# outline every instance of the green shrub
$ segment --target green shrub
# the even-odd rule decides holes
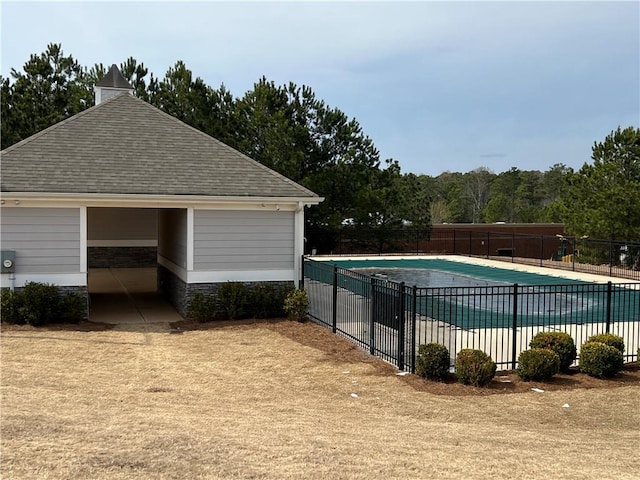
[[[188,317],[201,322],[206,322],[214,320],[217,312],[216,299],[216,294],[210,294],[206,295],[202,293],[198,293],[193,296],[188,305]]]
[[[87,303],[84,297],[74,292],[62,294],[58,286],[49,284],[28,281],[22,289],[13,291],[3,288],[1,296],[2,321],[7,323],[26,324],[37,326],[54,323],[71,322],[76,323],[86,317],[87,309]]]
[[[16,324],[22,324],[27,323],[19,313],[19,311],[22,306],[22,297],[18,292],[7,289],[2,289],[0,292],[0,318],[3,323]]]
[[[459,382],[466,385],[481,386],[487,385],[493,378],[497,368],[495,363],[487,354],[480,350],[463,349],[457,355],[455,364],[456,376]]]
[[[553,351],[559,356],[560,362],[560,371],[566,372],[576,359],[577,353],[575,342],[569,334],[562,332],[539,332],[532,340],[529,346],[533,349],[549,349]]]
[[[284,303],[284,309],[290,319],[302,322],[302,321],[306,320],[309,306],[309,301],[307,293],[304,289],[295,289],[286,296]]]
[[[288,314],[285,310],[285,301],[287,297],[291,294],[296,291],[296,287],[292,284],[289,284],[282,286],[277,290],[276,299],[276,307],[274,311],[274,317],[282,317]]]
[[[608,378],[613,376],[622,370],[624,362],[623,357],[623,353],[615,347],[599,342],[589,341],[582,345],[579,357],[580,367],[581,371],[591,376],[599,378]]]
[[[418,350],[418,355],[416,359],[416,374],[424,378],[435,380],[442,380],[448,376],[450,365],[449,350],[443,345],[435,343],[420,344]]]
[[[255,318],[272,318],[284,316],[283,306],[286,293],[293,289],[293,285],[285,287],[277,287],[270,283],[261,283],[253,286],[249,292],[249,305],[250,315]]]
[[[248,295],[247,287],[243,283],[237,282],[226,282],[218,287],[217,292],[218,304],[225,319],[236,319],[246,313],[245,308],[247,303]]]
[[[22,299],[22,305],[19,310],[25,321],[34,326],[38,326],[62,321],[61,300],[58,287],[50,284],[33,282],[28,282],[20,292]]]
[[[74,292],[69,292],[61,298],[60,313],[60,317],[63,322],[70,323],[77,323],[86,318],[87,314],[87,302],[84,297]]]
[[[271,304],[273,301],[275,290],[272,285],[265,283],[261,283],[251,287],[249,291],[249,305],[250,315],[254,318],[268,318],[271,310],[272,310]]]
[[[586,343],[596,342],[603,343],[607,345],[611,346],[617,349],[623,354],[625,350],[624,339],[620,336],[608,333],[601,334],[595,335],[588,339]]]
[[[535,348],[521,352],[518,358],[518,366],[516,370],[517,375],[524,381],[537,380],[547,380],[560,371],[560,366],[561,362],[560,357],[555,351],[545,348]]]

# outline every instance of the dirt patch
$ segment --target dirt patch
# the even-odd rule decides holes
[[[560,373],[547,381],[523,382],[514,371],[499,371],[487,387],[476,387],[463,385],[457,382],[454,375],[441,382],[426,380],[416,375],[410,374],[399,376],[400,380],[418,391],[439,395],[462,396],[477,396],[531,392],[533,388],[546,391],[552,391],[578,389],[611,388],[640,385],[640,362],[626,364],[622,372],[612,379],[598,379],[579,372],[575,367],[568,373]],[[336,363],[360,363],[373,365],[377,374],[385,376],[398,374],[397,367],[369,354],[350,341],[334,334],[328,329],[311,322],[300,323],[281,319],[275,320],[250,320],[201,323],[185,321],[172,324],[172,328],[180,331],[195,330],[206,330],[233,327],[251,327],[259,324],[298,343],[321,351],[327,354],[327,360]]]

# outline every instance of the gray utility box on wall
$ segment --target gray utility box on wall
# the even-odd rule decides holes
[[[15,273],[15,251],[9,250],[1,250],[1,260],[0,264],[1,268],[1,273]]]

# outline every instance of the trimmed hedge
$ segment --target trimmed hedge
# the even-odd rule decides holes
[[[612,377],[622,370],[624,362],[622,352],[618,349],[612,346],[599,342],[594,342],[590,341],[582,345],[579,357],[580,367],[581,371],[591,376],[599,378],[608,378]]]
[[[622,353],[624,353],[625,349],[624,339],[620,336],[608,333],[604,333],[602,334],[598,334],[591,337],[585,343],[597,342],[605,344],[613,347],[617,349]]]
[[[450,362],[449,351],[444,345],[435,343],[418,345],[418,354],[416,360],[416,374],[424,378],[434,380],[443,380],[449,375]]]
[[[2,288],[4,289],[0,290],[0,320],[2,323],[13,324],[24,324],[26,322],[23,316],[19,314],[20,309],[22,305],[22,301],[21,297],[17,292]]]
[[[553,350],[545,348],[535,348],[521,352],[518,358],[518,366],[516,370],[517,375],[524,381],[539,380],[547,380],[560,371],[560,356]]]
[[[22,289],[13,291],[6,289],[2,289],[1,296],[1,319],[2,323],[27,324],[35,326],[57,323],[77,323],[85,317],[87,310],[87,302],[82,296],[72,292],[68,293],[61,292],[59,287],[53,284],[34,282],[27,282]]]
[[[560,362],[560,371],[566,372],[576,359],[577,353],[575,342],[569,334],[562,332],[540,332],[532,339],[529,346],[533,349],[549,349],[553,351],[559,356]]]
[[[272,318],[285,316],[284,303],[286,298],[295,288],[292,283],[286,286],[280,286],[276,287],[269,283],[259,283],[249,288],[249,305],[250,315],[255,318]]]
[[[196,320],[200,322],[207,322],[215,319],[217,314],[217,302],[215,294],[209,294],[197,293],[191,299],[188,306],[188,317]]]
[[[244,283],[239,282],[229,281],[219,285],[216,294],[220,311],[224,319],[234,320],[241,317],[245,312],[245,308],[247,304],[248,296],[248,290]]]
[[[480,350],[463,349],[457,355],[455,364],[456,376],[459,382],[467,385],[480,386],[484,386],[490,383],[494,376],[497,369],[495,362],[487,354]]]
[[[227,282],[221,285],[216,292],[209,294],[197,293],[190,300],[187,307],[187,317],[204,323],[218,319],[257,318],[279,318],[285,316],[284,305],[286,296],[296,288],[292,284],[275,286],[269,283],[244,284],[237,282]]]

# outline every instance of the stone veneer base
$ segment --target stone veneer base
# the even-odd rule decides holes
[[[154,267],[157,263],[157,247],[88,247],[87,258],[89,268],[131,268]]]
[[[158,265],[158,272],[157,276],[158,286],[158,290],[165,299],[175,307],[179,314],[185,318],[188,318],[188,306],[195,295],[200,293],[205,295],[214,294],[222,283],[218,282],[214,283],[198,283],[188,284],[163,266]],[[243,282],[246,286],[268,283],[278,287],[284,287],[293,284],[293,281],[275,281],[271,282]]]

